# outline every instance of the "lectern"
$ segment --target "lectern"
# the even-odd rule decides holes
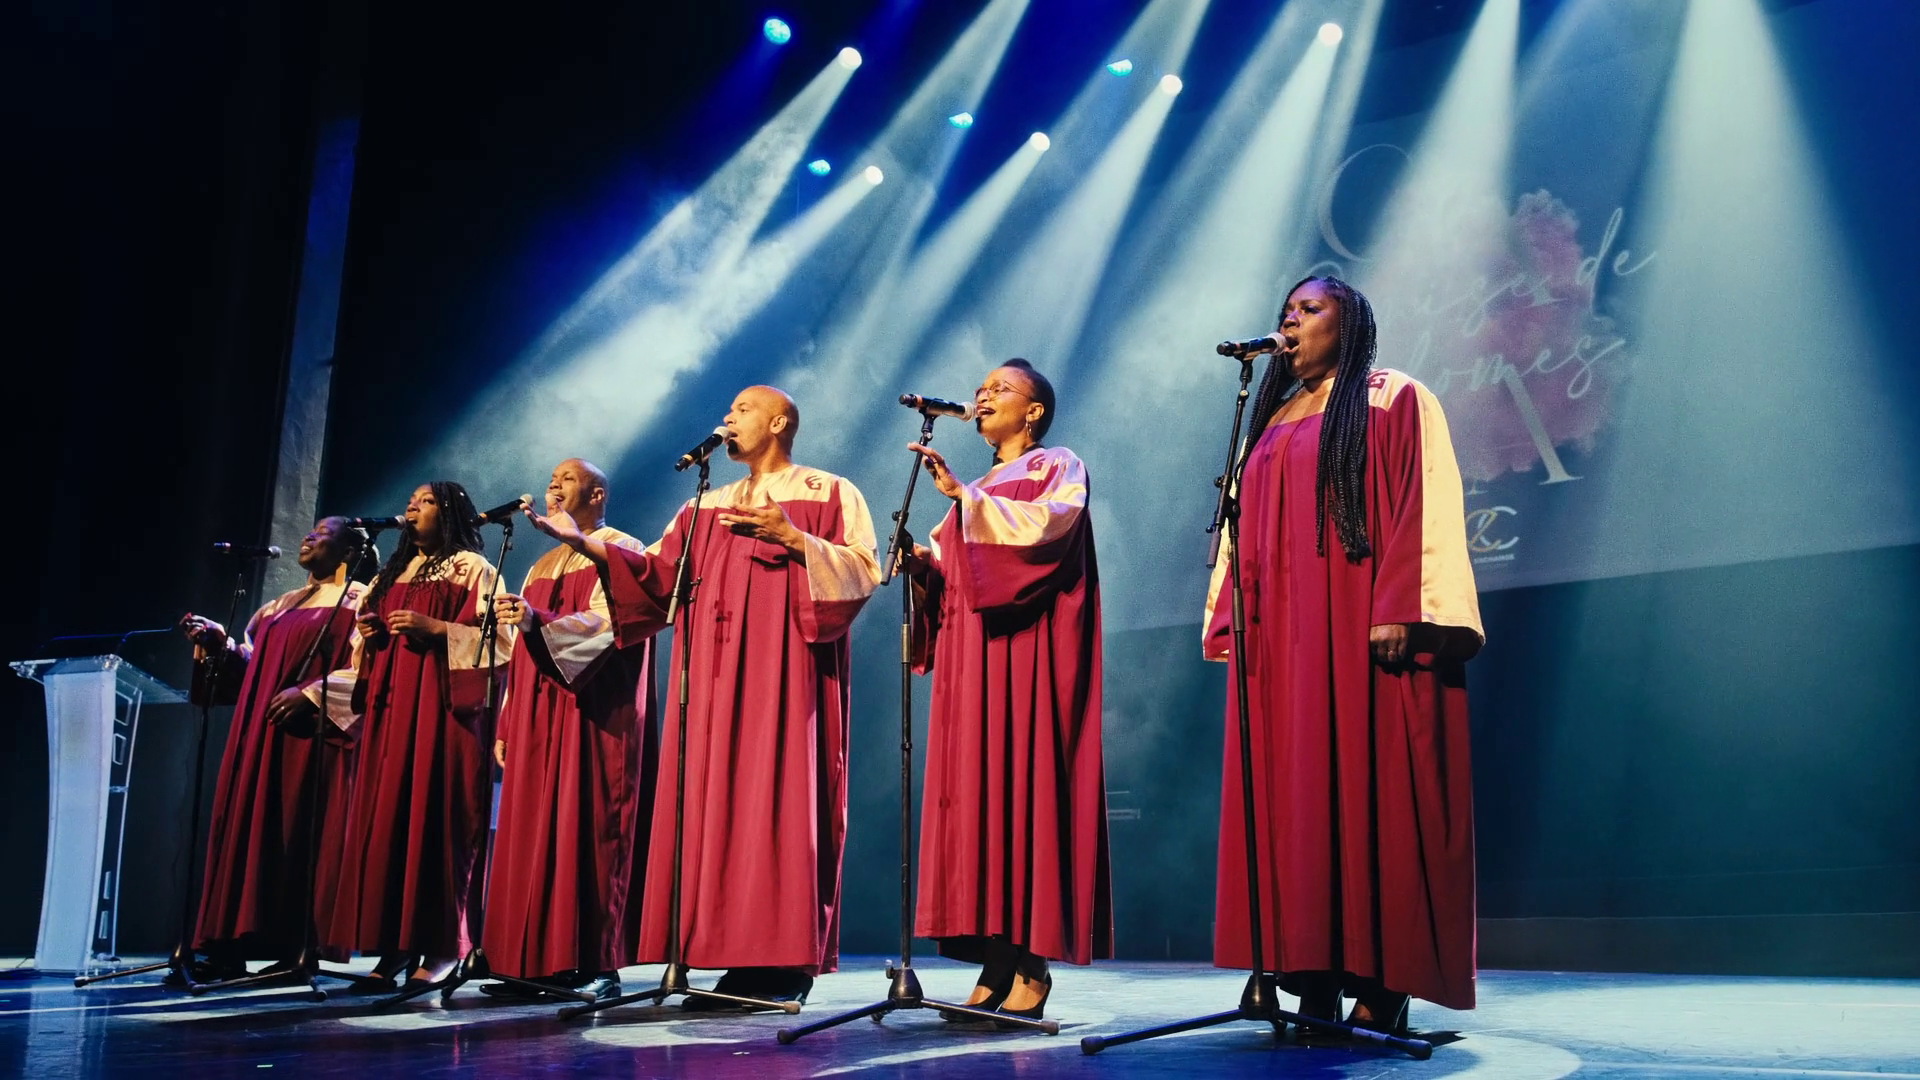
[[[129,779],[141,706],[185,702],[187,696],[113,654],[87,657],[13,662],[10,666],[21,676],[44,684],[49,752],[49,821],[44,892],[34,966],[42,972],[79,974],[95,960],[116,957],[121,855]]]

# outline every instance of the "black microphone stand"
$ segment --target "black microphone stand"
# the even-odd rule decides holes
[[[682,908],[685,798],[690,668],[690,658],[694,639],[691,603],[699,581],[692,578],[691,550],[703,500],[710,486],[710,451],[699,459],[696,490],[679,554],[667,622],[675,627],[675,649],[678,671],[674,839],[666,965],[660,985],[650,990],[561,1008],[557,1015],[564,1020],[584,1016],[606,1009],[642,1001],[662,1004],[673,995],[702,998],[750,1008],[797,1014],[801,1007],[798,1001],[778,1002],[691,986],[684,957]]]
[[[469,917],[471,944],[469,951],[459,959],[443,978],[406,988],[373,1004],[377,1011],[437,991],[445,1002],[467,981],[481,979],[510,983],[533,991],[582,997],[542,982],[492,973],[480,942],[484,928],[485,883],[489,880],[495,844],[489,839],[481,869],[481,906]],[[484,522],[499,524],[503,530],[493,578],[482,600],[483,614],[474,661],[476,667],[485,658],[488,689],[483,724],[478,734],[482,749],[482,791],[492,787],[492,749],[499,714],[500,676],[498,669],[498,624],[493,601],[505,576],[506,560],[512,546],[514,523],[511,515]]]
[[[1110,1047],[1239,1020],[1269,1023],[1276,1037],[1283,1036],[1287,1024],[1335,1032],[1425,1061],[1432,1055],[1432,1045],[1426,1041],[1402,1038],[1358,1026],[1306,1016],[1278,1008],[1278,975],[1266,970],[1259,882],[1259,849],[1257,840],[1246,641],[1246,621],[1243,584],[1240,571],[1239,484],[1250,446],[1242,447],[1240,438],[1255,354],[1240,355],[1241,370],[1225,469],[1215,482],[1219,492],[1214,519],[1208,530],[1213,536],[1208,566],[1216,565],[1223,530],[1228,540],[1228,575],[1231,585],[1232,650],[1238,716],[1249,915],[1249,936],[1253,970],[1235,1009],[1111,1036],[1087,1036],[1080,1041],[1083,1053],[1090,1056]]]
[[[192,994],[197,985],[192,972],[195,956],[193,941],[194,916],[196,912],[199,812],[204,780],[204,757],[211,721],[210,716],[217,689],[222,659],[210,650],[205,650],[198,660],[204,697],[201,702],[189,815],[189,827],[185,835],[189,858],[188,870],[181,901],[180,933],[174,950],[166,961],[123,969],[95,976],[79,976],[73,981],[76,988],[133,975],[164,969]],[[245,564],[241,563],[236,572],[225,628],[232,627],[241,603],[247,594]],[[231,645],[232,638],[229,628],[225,644]]]
[[[816,1032],[836,1027],[861,1017],[870,1017],[877,1025],[891,1012],[912,1009],[932,1009],[961,1014],[975,1019],[1028,1028],[1052,1035],[1059,1033],[1059,1021],[1012,1016],[991,1009],[926,998],[912,966],[912,767],[913,587],[911,581],[902,583],[902,610],[900,709],[901,735],[900,872],[900,961],[885,972],[891,981],[886,999],[800,1027],[779,1029],[776,1040],[785,1045]],[[893,515],[894,526],[881,585],[886,586],[911,550],[907,528],[911,502],[925,458],[915,453],[900,510]],[[936,414],[924,410],[919,445],[930,445]]]
[[[317,982],[322,977],[360,984],[385,981],[371,977],[322,968],[313,905],[321,841],[321,791],[328,775],[326,758],[337,751],[326,737],[328,724],[329,670],[321,670],[319,682],[320,701],[309,770],[307,804],[308,828],[308,856],[305,868],[304,886],[298,895],[309,905],[299,954],[290,966],[277,970],[270,968],[236,978],[188,986],[189,995],[200,996],[205,993],[280,982],[307,982],[312,1002],[326,1001],[327,995]],[[375,550],[370,537],[361,530],[361,542],[354,547],[340,595],[336,598],[322,631],[310,643],[296,671],[293,685],[297,686],[308,677],[324,643],[336,623],[369,552]]]

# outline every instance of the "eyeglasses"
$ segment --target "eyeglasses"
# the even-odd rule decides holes
[[[1018,396],[1030,397],[1031,395],[1018,388],[1001,382],[987,384],[976,390],[973,399],[976,404],[1007,394]]]

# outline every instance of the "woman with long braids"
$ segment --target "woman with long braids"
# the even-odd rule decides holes
[[[920,843],[921,868],[915,932],[938,940],[943,955],[983,966],[966,1004],[1032,1019],[1041,1018],[1052,987],[1049,959],[1081,964],[1113,954],[1101,725],[1101,627],[1098,572],[1088,504],[1088,470],[1071,450],[1043,444],[1055,416],[1055,390],[1026,360],[1014,359],[990,372],[975,397],[977,429],[994,451],[994,467],[971,485],[959,481],[938,451],[913,443],[951,509],[906,565],[922,598],[913,641],[920,670],[934,672]]]
[[[359,760],[327,941],[383,957],[375,973],[388,981],[416,964],[415,979],[441,978],[470,947],[467,914],[483,883],[479,879],[491,805],[489,732],[482,731],[489,676],[511,658],[510,628],[501,627],[497,649],[480,656],[479,626],[496,569],[482,556],[474,506],[461,484],[436,480],[413,491],[398,546],[369,589],[356,624],[355,669],[335,674],[347,684],[332,697],[355,713]]]
[[[1405,1031],[1409,995],[1461,1010],[1475,1001],[1474,853],[1464,665],[1484,641],[1465,536],[1463,489],[1444,416],[1433,393],[1401,372],[1373,368],[1376,324],[1365,295],[1335,277],[1312,277],[1290,289],[1275,336],[1280,344],[1255,400],[1240,480],[1240,570],[1246,602],[1246,656],[1232,656],[1226,556],[1217,564],[1204,633],[1208,657],[1245,665],[1248,677],[1263,957],[1251,957],[1237,694],[1228,693],[1216,908],[1215,965],[1277,972],[1306,1015],[1337,1020],[1343,994],[1356,1000],[1349,1022],[1382,1030]]]

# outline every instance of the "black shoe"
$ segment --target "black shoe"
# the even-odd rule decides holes
[[[526,985],[526,982],[544,982],[544,980],[526,980],[522,982],[491,982],[483,984],[477,988],[484,994],[498,998],[525,1001],[531,1001],[544,996],[545,991],[535,986]]]
[[[589,996],[592,1001],[605,1001],[621,996],[621,985],[616,971],[593,976],[580,985],[569,988],[570,992]]]
[[[1051,973],[1047,972],[1038,980],[1045,989],[1038,1000],[1032,1005],[1022,1009],[1008,1009],[1004,1007],[995,1010],[1005,1016],[1035,1020],[1044,1019],[1044,1007],[1050,996],[1052,985]],[[1025,1025],[997,1022],[998,1026],[1011,1029],[1023,1029]]]
[[[406,975],[414,969],[420,959],[417,955],[409,953],[396,953],[383,956],[369,975],[361,977],[347,988],[349,993],[357,995],[384,995],[398,992]]]
[[[1410,999],[1409,995],[1389,992],[1383,992],[1377,995],[1370,995],[1360,1000],[1345,1021],[1348,1025],[1403,1038],[1408,1034],[1408,1012]],[[1360,1011],[1364,1007],[1369,1015],[1362,1017]]]
[[[976,989],[984,988],[989,991],[987,998],[967,1005],[969,1007],[991,1012],[998,1011],[1011,991],[1013,983],[1013,973],[1009,970],[1004,984],[996,987],[983,982],[976,984]],[[942,1020],[952,1023],[982,1022],[983,1018],[968,1014],[942,1008],[937,1012]]]
[[[754,995],[775,1003],[796,1002],[804,1004],[814,983],[814,977],[796,969],[769,969]]]
[[[233,961],[217,962],[208,958],[197,958],[190,964],[189,975],[194,984],[205,984],[243,977],[248,974],[243,962]],[[170,971],[162,980],[163,984],[172,987],[185,987],[187,982],[178,971]]]

